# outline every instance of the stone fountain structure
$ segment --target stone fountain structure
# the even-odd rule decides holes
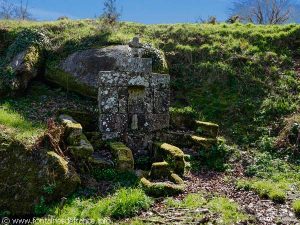
[[[116,63],[116,67],[114,71],[99,71],[98,91],[99,113],[100,111],[99,122],[99,128],[104,140],[109,140],[118,139],[125,143],[133,152],[135,156],[146,155],[151,143],[157,132],[169,127],[170,87],[170,76],[166,74],[158,74],[152,72],[152,58],[141,58],[143,48],[137,37],[130,42],[128,47],[132,53],[132,57],[119,57]]]

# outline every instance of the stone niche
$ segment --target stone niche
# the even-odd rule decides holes
[[[99,119],[99,128],[103,135],[103,140],[119,139],[132,149],[135,156],[143,155],[147,154],[148,148],[156,134],[156,132],[169,127],[169,117],[170,91],[169,86],[170,80],[170,76],[166,74],[160,74],[152,73],[152,58],[141,58],[139,53],[142,49],[141,45],[134,38],[135,45],[128,45],[129,50],[133,52],[135,57],[121,58],[117,59],[117,69],[114,71],[100,71],[98,85],[99,89],[98,94],[100,118]]]

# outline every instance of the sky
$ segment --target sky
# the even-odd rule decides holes
[[[229,15],[231,5],[233,0],[117,0],[118,6],[122,14],[121,21],[129,21],[149,24],[166,23],[173,23],[194,22],[200,19],[198,18],[206,19],[210,16],[216,16],[219,22],[227,19]],[[40,20],[55,20],[61,16],[66,16],[73,19],[93,18],[100,15],[103,10],[103,4],[104,0],[28,0],[30,11],[35,19]],[[21,0],[7,0],[18,4]]]

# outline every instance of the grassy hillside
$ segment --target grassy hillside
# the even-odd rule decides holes
[[[258,26],[250,24],[220,24],[216,25],[198,24],[148,25],[129,23],[122,23],[113,28],[108,27],[100,21],[90,20],[70,21],[69,20],[43,23],[29,22],[0,22],[1,36],[0,54],[1,60],[1,77],[8,76],[3,70],[12,56],[19,52],[32,42],[38,43],[47,39],[45,44],[47,58],[46,67],[56,66],[59,60],[78,50],[126,43],[134,36],[139,35],[143,42],[148,42],[161,49],[165,52],[170,69],[173,93],[172,98],[173,106],[180,108],[191,105],[197,116],[205,120],[215,121],[223,125],[221,129],[226,135],[239,143],[248,144],[255,142],[262,134],[268,134],[270,127],[278,127],[281,117],[297,111],[299,103],[298,91],[299,87],[299,82],[293,68],[293,61],[300,53],[300,25],[270,26]],[[17,38],[21,33],[26,38]]]

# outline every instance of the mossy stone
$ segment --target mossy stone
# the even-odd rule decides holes
[[[195,126],[194,124],[197,133],[201,135],[208,136],[206,137],[216,138],[218,136],[219,130],[219,125],[213,123],[200,121],[195,121]]]
[[[191,141],[195,142],[194,143],[194,144],[199,145],[207,149],[208,149],[212,147],[217,145],[218,140],[215,138],[210,138],[195,136],[193,136],[195,135],[191,136]]]
[[[165,161],[169,163],[171,169],[176,173],[180,175],[184,175],[185,171],[185,163],[184,154],[181,149],[180,149],[177,147],[166,143],[156,142],[154,143],[155,157],[156,161]]]
[[[81,135],[83,130],[81,124],[74,120],[71,116],[67,115],[61,115],[60,114],[59,119],[61,123],[64,127],[65,131],[65,136],[68,137],[72,132],[73,136],[77,135]]]
[[[40,203],[41,198],[43,197],[47,203],[58,200],[62,197],[66,197],[74,192],[80,183],[80,179],[75,170],[65,159],[53,151],[43,148],[37,149],[37,150],[29,148],[19,141],[8,135],[4,134],[0,134],[0,166],[1,170],[0,177],[0,211],[9,211],[12,216],[16,216],[33,215],[35,206]]]
[[[183,184],[174,184],[167,182],[152,182],[145,178],[142,178],[141,180],[141,184],[145,192],[149,195],[155,197],[163,197],[176,195],[181,193],[184,191],[185,185]]]
[[[169,164],[166,162],[155,162],[157,163],[153,163],[151,169],[149,176],[152,178],[150,179],[157,179],[168,178],[170,176],[171,172]]]
[[[111,151],[114,156],[116,161],[117,169],[122,170],[129,170],[129,171],[134,169],[134,160],[132,152],[126,145],[121,142],[110,142],[109,145],[109,147]]]
[[[66,90],[75,92],[81,95],[97,99],[98,91],[96,87],[92,87],[77,80],[71,75],[68,73],[60,69],[55,66],[48,65],[48,66],[44,75],[46,80],[50,82],[58,85],[66,89]]]

